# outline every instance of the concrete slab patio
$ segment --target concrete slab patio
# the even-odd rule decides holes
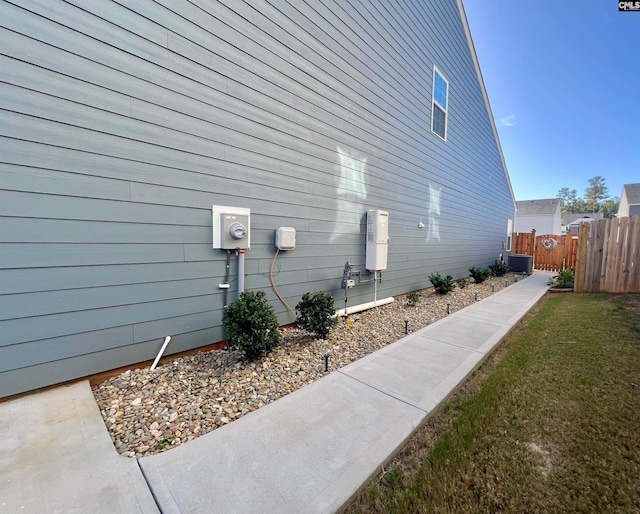
[[[548,289],[546,281],[552,274],[536,272],[532,276],[337,371],[233,423],[165,453],[133,460],[120,456],[114,451],[86,382],[0,404],[0,512],[69,512],[203,512],[336,512],[383,465],[425,419],[467,377]]]

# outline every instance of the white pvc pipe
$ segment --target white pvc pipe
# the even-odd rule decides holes
[[[239,250],[238,259],[238,296],[244,291],[245,275],[245,250]]]
[[[335,317],[345,316],[346,313],[351,314],[359,312],[390,303],[394,301],[394,297],[389,297],[376,301],[368,302],[366,303],[338,310],[334,316]]]
[[[166,337],[162,346],[153,363],[150,369],[151,369],[152,372],[156,367],[166,348],[171,339],[171,336],[166,336]]]
[[[377,300],[377,271],[374,271],[374,302],[378,301]]]

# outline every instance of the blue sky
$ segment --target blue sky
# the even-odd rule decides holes
[[[581,197],[588,186],[588,179],[599,174],[604,177],[611,196],[620,196],[623,184],[640,182],[640,12],[618,12],[618,0],[463,0],[467,16],[515,194],[517,200],[555,197],[561,187],[575,188]]]

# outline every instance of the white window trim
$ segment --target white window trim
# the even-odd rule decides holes
[[[441,71],[434,65],[433,67],[432,88],[432,104],[431,127],[431,132],[441,139],[446,142],[447,141],[448,127],[449,118],[448,114],[449,98],[449,82]],[[446,103],[447,105],[445,109],[440,103],[436,102],[435,97],[435,78],[437,72],[446,84],[447,88],[446,95]],[[434,131],[434,104],[437,104],[439,108],[443,110],[445,115],[444,138]]]
[[[507,238],[505,248],[506,251],[511,252],[512,248],[513,223],[513,219],[508,219],[507,222]]]

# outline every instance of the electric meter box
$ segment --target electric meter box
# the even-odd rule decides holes
[[[291,227],[279,227],[276,232],[276,237],[275,241],[276,247],[280,250],[291,250],[295,249],[296,239],[296,233],[295,228]]]
[[[250,209],[224,206],[212,206],[212,215],[213,248],[218,249],[250,249]]]
[[[388,233],[388,228],[389,216],[388,211],[380,210],[368,210],[367,216],[366,253],[366,269],[372,271],[379,271],[387,269],[387,260],[389,240]]]

